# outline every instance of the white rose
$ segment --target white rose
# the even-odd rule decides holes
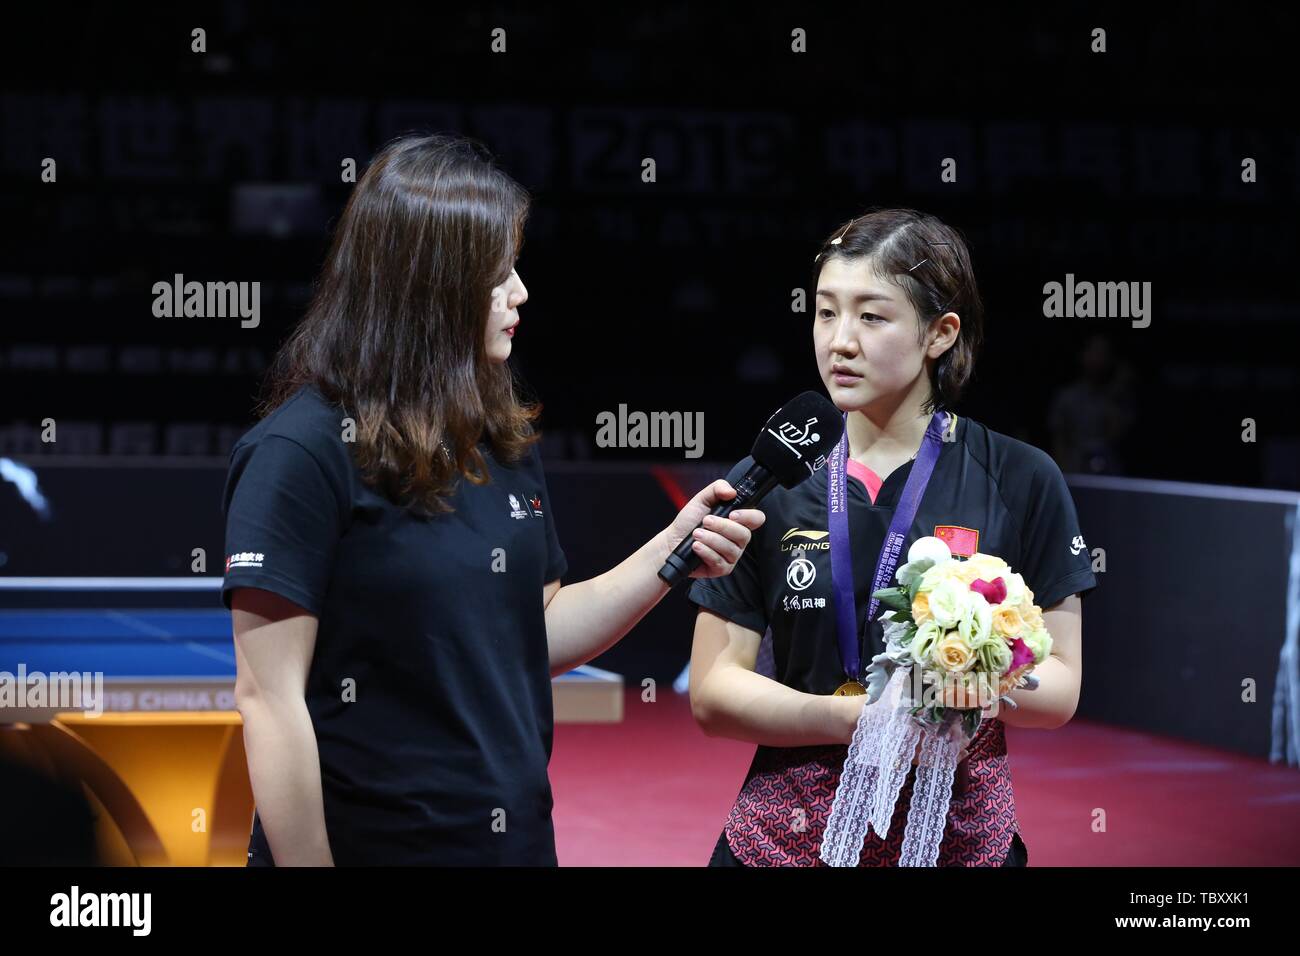
[[[1010,567],[999,557],[980,552],[969,557],[965,563],[976,572],[976,576],[980,579],[991,581],[998,577],[1007,578],[1011,572]]]
[[[947,629],[955,627],[966,612],[970,602],[969,598],[972,593],[967,586],[954,579],[946,579],[940,581],[928,595],[929,609],[933,619],[940,627]]]
[[[957,626],[959,632],[964,639],[973,646],[977,646],[988,639],[992,625],[992,607],[983,599],[968,602],[966,612],[959,621]]]
[[[933,648],[943,635],[943,631],[932,619],[919,627],[909,646],[909,651],[913,660],[924,665],[930,661],[929,656]]]
[[[1011,573],[1002,577],[1007,590],[1007,595],[1003,603],[1009,606],[1016,607],[1020,606],[1027,594],[1027,589],[1023,577],[1018,573]]]
[[[1053,643],[1048,631],[1040,629],[1029,633],[1022,638],[1033,653],[1035,665],[1041,664],[1050,654]]]
[[[1012,648],[1003,639],[987,640],[975,648],[975,653],[981,667],[985,672],[1000,678],[1007,670],[1011,663],[1013,655]]]
[[[948,560],[934,565],[924,572],[917,587],[918,593],[929,593],[942,582],[953,581],[960,583],[964,588],[969,582],[963,579],[962,570],[964,563],[953,560]]]

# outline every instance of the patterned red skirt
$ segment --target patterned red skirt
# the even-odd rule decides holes
[[[847,751],[844,745],[822,747],[784,748],[759,747],[745,782],[729,816],[722,835],[736,860],[747,866],[824,866],[817,854]],[[982,724],[959,771],[937,862],[938,866],[1002,866],[1019,838],[1003,722],[991,718]],[[897,866],[915,777],[914,768],[901,789],[886,839],[868,831],[859,866]]]

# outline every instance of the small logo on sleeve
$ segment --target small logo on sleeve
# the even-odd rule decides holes
[[[539,494],[523,494],[523,498],[513,493],[508,493],[508,500],[510,507],[510,516],[515,519],[522,520],[532,517],[543,517],[542,502]]]
[[[946,543],[952,554],[966,557],[970,557],[978,551],[979,530],[956,526],[936,526],[933,535]]]
[[[1079,555],[1086,547],[1083,536],[1081,535],[1077,535],[1073,537],[1070,547],[1071,555]]]
[[[225,566],[226,573],[235,568],[259,568],[263,567],[264,553],[241,552],[227,556]]]

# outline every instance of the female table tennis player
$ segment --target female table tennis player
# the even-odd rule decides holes
[[[531,423],[537,410],[519,402],[507,363],[527,292],[516,268],[528,198],[477,143],[428,135],[396,140],[375,157],[346,205],[309,310],[272,367],[264,418],[233,448],[225,497],[228,555],[223,597],[233,611],[238,674],[236,687],[257,810],[249,850],[249,865],[384,864],[556,864],[547,764],[552,742],[551,677],[595,657],[622,637],[668,590],[656,573],[679,540],[694,532],[701,576],[727,574],[764,517],[752,508],[697,523],[735,491],[719,480],[693,498],[668,527],[613,569],[588,581],[560,586],[566,569]]]
[[[965,242],[957,232],[932,216],[905,209],[877,209],[841,227],[825,240],[815,260],[816,313],[811,327],[816,365],[831,399],[846,415],[845,461],[790,490],[778,488],[763,501],[767,519],[729,577],[692,584],[691,597],[699,605],[691,666],[691,706],[706,733],[757,743],[756,755],[715,847],[713,866],[820,865],[819,847],[847,749],[866,698],[860,694],[864,665],[885,648],[879,620],[867,620],[873,581],[887,531],[910,492],[919,495],[919,511],[901,521],[906,546],[921,536],[940,537],[956,556],[982,552],[1000,556],[1025,577],[1054,642],[1051,655],[1036,669],[1040,688],[1012,692],[1018,710],[1001,705],[969,744],[938,856],[938,865],[1026,865],[1027,849],[1019,836],[1003,724],[1054,729],[1069,721],[1077,705],[1081,667],[1081,599],[1096,583],[1069,492],[1058,467],[1043,451],[951,412],[972,372],[982,333],[982,307]],[[867,867],[898,864],[914,774],[900,794],[886,840],[868,832],[859,863]],[[833,472],[843,477],[848,516],[839,540],[829,515],[828,484]],[[754,673],[760,639],[771,628],[775,677]],[[912,478],[928,440],[936,458],[924,488]],[[851,609],[846,623],[837,619],[837,593]],[[989,386],[1017,388],[1015,380]]]

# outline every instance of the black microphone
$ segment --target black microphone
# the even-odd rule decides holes
[[[843,430],[843,415],[823,394],[807,391],[788,402],[770,417],[761,430],[751,450],[752,463],[740,479],[732,484],[737,493],[733,499],[718,505],[711,511],[712,515],[725,517],[735,509],[753,506],[778,484],[787,489],[793,488],[818,470],[841,437]],[[687,535],[668,558],[658,575],[670,588],[686,578],[702,561],[693,548],[693,533]]]

